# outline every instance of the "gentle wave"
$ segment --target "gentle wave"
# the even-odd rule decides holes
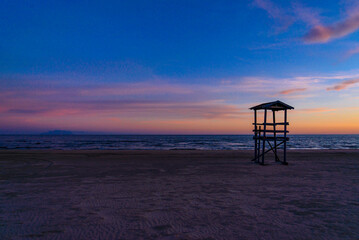
[[[0,135],[0,149],[49,149],[72,150],[100,149],[107,150],[246,150],[254,148],[254,143],[251,135],[78,135],[56,136],[34,135]],[[290,135],[290,140],[288,144],[288,149],[359,149],[359,135]]]

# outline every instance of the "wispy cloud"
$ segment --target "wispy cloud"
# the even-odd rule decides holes
[[[269,0],[254,0],[253,2],[254,6],[255,6],[262,9],[266,11],[269,16],[273,19],[277,21],[281,24],[281,29],[279,30],[284,30],[286,29],[292,24],[293,20],[292,16],[288,15],[285,10],[276,5],[272,2]]]
[[[295,79],[298,81],[309,81],[313,83],[317,83],[329,80],[339,80],[353,78],[359,78],[359,75],[358,70],[354,70],[356,71],[348,72],[342,72],[334,74],[325,75],[299,76],[293,77],[293,79]]]
[[[228,92],[243,92],[255,94],[259,94],[271,96],[276,93],[289,94],[293,92],[300,91],[303,89],[307,89],[310,85],[314,85],[320,81],[310,78],[305,79],[287,78],[282,78],[260,77],[244,77],[230,81],[228,80],[223,84],[214,89],[215,91]],[[283,89],[283,86],[287,88],[288,89]]]
[[[82,86],[74,86],[70,88],[57,86],[55,88],[47,86],[43,87],[37,83],[31,86],[31,83],[23,88],[7,88],[0,90],[0,101],[2,105],[0,109],[0,113],[9,116],[38,116],[52,118],[50,117],[69,116],[120,116],[128,118],[135,117],[133,118],[143,117],[154,119],[162,118],[167,119],[197,118],[200,119],[225,119],[238,117],[247,114],[234,104],[228,104],[225,100],[219,99],[220,92],[215,91],[216,86],[204,85],[178,84],[154,80],[156,81],[148,81],[132,83],[102,84]]]
[[[290,7],[283,8],[277,4],[269,0],[254,0],[253,5],[266,11],[269,17],[277,21],[282,25],[281,30],[285,30],[295,23],[304,23],[311,28],[309,30],[303,37],[302,39],[306,44],[325,43],[337,38],[342,38],[358,30],[359,28],[359,4],[348,4],[346,12],[346,17],[338,21],[331,24],[322,24],[323,18],[320,16],[321,10],[320,10],[305,6],[299,2],[293,2]],[[275,44],[269,45],[269,47],[278,46]],[[351,54],[355,54],[358,52],[354,50]]]
[[[290,89],[284,90],[279,92],[279,94],[285,95],[294,93],[306,91],[308,89],[306,88],[293,88],[295,89]]]
[[[210,119],[220,119],[237,118],[248,113],[234,105],[228,104],[221,101],[184,102],[181,102],[147,101],[121,101],[117,100],[107,101],[102,101],[52,102],[43,102],[38,99],[28,100],[30,99],[21,99],[11,106],[3,113],[10,115],[23,116],[38,116],[50,118],[52,117],[67,116],[119,116],[127,118],[135,117],[149,117],[153,119],[159,118],[162,119],[185,119],[189,118]]]
[[[194,92],[191,88],[182,85],[176,84],[170,84],[159,81],[144,81],[146,82],[128,83],[113,84],[110,86],[93,86],[83,89],[79,89],[79,94],[85,96],[92,96],[115,95],[122,95],[120,96],[129,95],[141,95],[152,94],[150,95],[159,94],[190,94]]]
[[[184,121],[189,123],[195,121],[200,125],[201,121],[207,122],[210,129],[210,122],[233,123],[238,120],[247,121],[251,116],[251,112],[247,109],[256,102],[270,101],[280,96],[285,102],[295,98],[296,106],[311,97],[324,93],[329,83],[339,79],[351,79],[331,88],[338,90],[353,85],[359,78],[355,72],[345,74],[306,76],[296,76],[284,78],[280,78],[261,76],[254,76],[213,79],[209,82],[199,80],[196,84],[184,83],[179,83],[171,79],[146,81],[141,82],[103,83],[69,86],[65,84],[46,85],[38,81],[34,82],[30,80],[21,87],[3,86],[0,91],[0,121],[5,126],[13,126],[12,122],[25,126],[37,126],[40,130],[46,122],[50,126],[65,124],[78,129],[92,128],[101,129],[110,128],[107,124],[116,124],[107,119],[120,119],[125,129],[129,123],[134,129],[145,121],[150,121],[154,124],[167,121],[172,123],[171,128],[178,122]],[[316,108],[311,110],[302,110],[308,112],[330,111],[326,109]],[[193,129],[189,125],[187,129]]]
[[[337,111],[337,109],[331,108],[308,108],[306,109],[298,109],[298,111],[303,112],[309,112],[313,113],[322,112],[330,112]]]
[[[280,30],[285,30],[289,27],[296,22],[302,22],[309,26],[319,25],[321,20],[320,13],[317,9],[309,8],[298,2],[292,2],[291,6],[283,8],[269,0],[254,0],[253,3],[256,7],[260,8],[266,11],[269,17],[279,22],[282,26]],[[276,46],[278,45],[273,45]]]
[[[334,90],[339,91],[350,87],[356,84],[357,83],[359,83],[359,79],[350,79],[352,80],[348,80],[342,81],[342,82],[338,84],[333,86],[334,87],[328,87],[327,90],[329,91]]]
[[[298,2],[293,2],[292,5],[293,10],[296,20],[299,21],[303,22],[310,26],[312,26],[319,25],[321,21],[320,13],[318,10],[304,6],[304,5]]]
[[[359,28],[359,10],[349,15],[344,19],[335,23],[328,25],[317,25],[310,29],[308,33],[303,37],[304,42],[309,44],[316,43],[325,43],[334,39],[344,37],[358,30]]]
[[[358,46],[354,48],[349,50],[349,52],[348,50],[344,56],[344,59],[347,59],[354,55],[358,54],[359,52],[359,46]]]

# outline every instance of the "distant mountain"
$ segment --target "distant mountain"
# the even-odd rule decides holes
[[[70,131],[62,130],[51,130],[53,131],[44,132],[46,133],[41,133],[41,135],[72,135],[74,134]]]

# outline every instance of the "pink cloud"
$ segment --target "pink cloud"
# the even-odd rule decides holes
[[[296,88],[292,89],[284,90],[278,93],[281,94],[285,95],[294,93],[298,92],[302,92],[307,90],[307,88]]]
[[[228,104],[220,100],[196,100],[192,99],[178,100],[165,99],[159,100],[132,100],[128,99],[118,100],[114,99],[106,100],[91,100],[80,98],[69,98],[53,100],[54,99],[46,98],[42,95],[40,96],[20,96],[9,98],[0,98],[3,102],[3,106],[0,112],[7,118],[13,116],[21,116],[25,119],[33,117],[47,118],[70,117],[75,117],[86,118],[94,116],[121,116],[127,118],[141,118],[143,117],[151,119],[183,119],[195,118],[198,119],[220,119],[237,118],[247,113],[234,105]]]
[[[310,29],[308,33],[303,37],[304,42],[311,44],[312,43],[324,43],[330,41],[334,39],[343,37],[348,35],[358,30],[359,26],[359,12],[354,13],[356,14],[352,14],[345,19],[339,22],[329,25],[326,26],[322,25],[317,25]]]
[[[353,79],[351,80],[347,80],[340,83],[332,87],[329,87],[328,86],[327,91],[334,90],[339,91],[347,88],[357,83],[359,83],[359,79]]]
[[[348,35],[358,30],[359,28],[359,6],[353,6],[347,9],[347,16],[345,19],[329,25],[325,25],[321,24],[321,18],[319,10],[303,6],[303,5],[298,2],[292,3],[292,8],[287,8],[285,9],[280,7],[269,0],[254,0],[254,5],[259,8],[265,10],[270,17],[275,20],[279,21],[283,26],[281,30],[286,29],[294,23],[297,22],[302,22],[312,27],[308,32],[303,38],[304,42],[309,44],[316,43],[324,43],[332,40],[336,38],[340,38]]]

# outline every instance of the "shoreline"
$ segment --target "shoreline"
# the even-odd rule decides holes
[[[255,149],[240,149],[236,150],[230,149],[212,150],[204,149],[166,149],[164,150],[156,149],[110,149],[57,149],[0,149],[0,153],[19,152],[27,152],[31,153],[42,152],[142,152],[140,151],[147,152],[172,152],[176,151],[181,152],[240,152],[238,153],[245,152],[243,153],[249,152],[253,152]],[[341,149],[343,148],[335,149],[288,149],[287,147],[287,152],[295,153],[296,152],[329,152],[338,151],[338,152],[342,151],[355,152],[359,151],[359,149]],[[277,149],[280,151],[283,149]]]

